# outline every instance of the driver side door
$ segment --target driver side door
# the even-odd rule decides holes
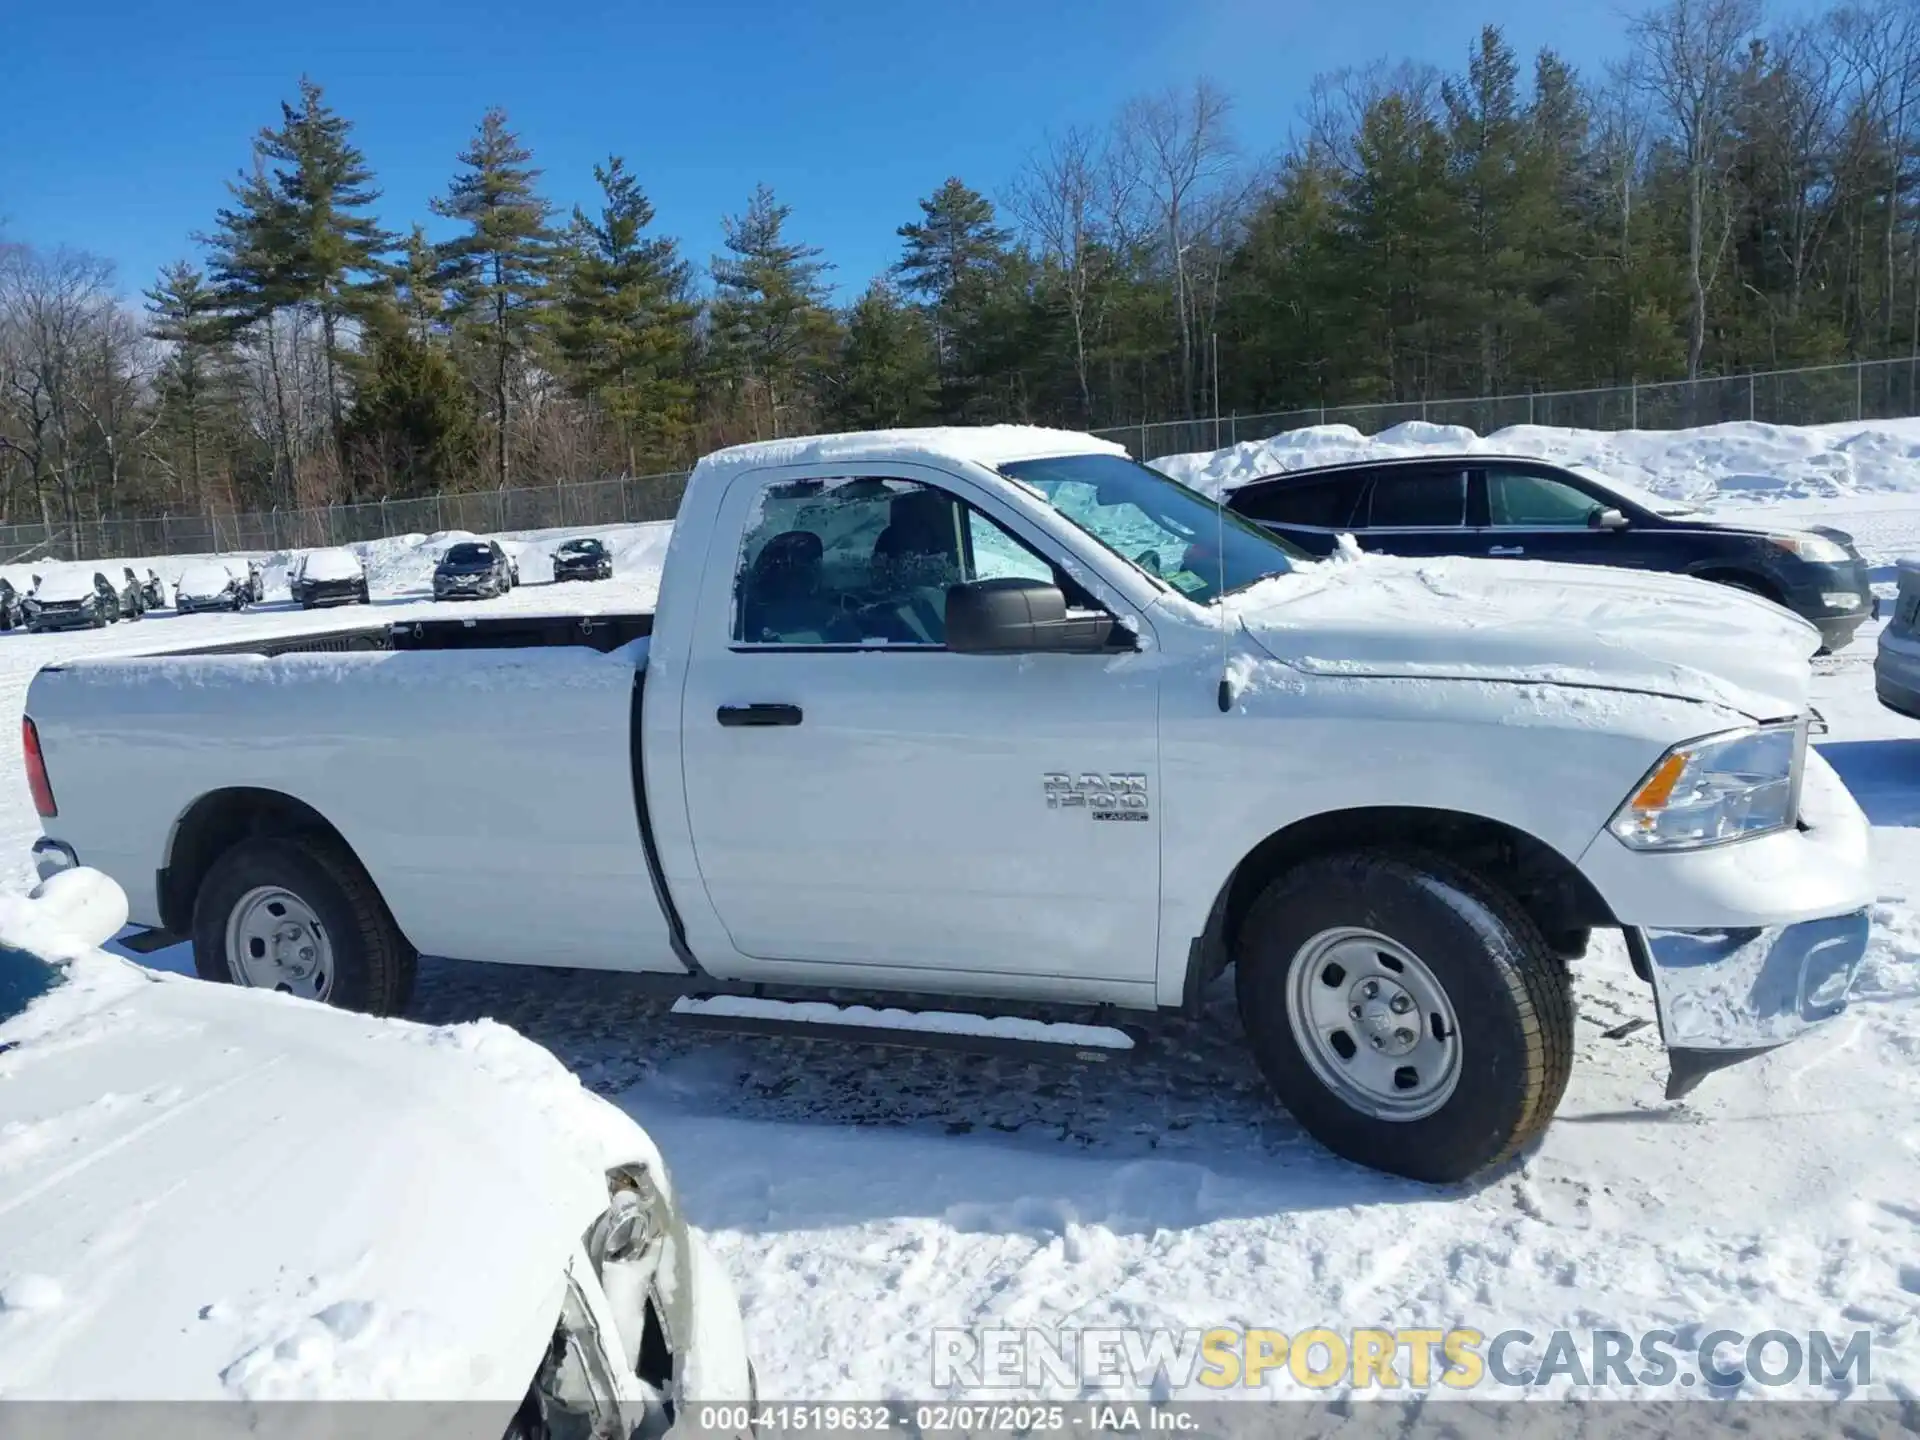
[[[1112,994],[1154,983],[1159,932],[1158,671],[1108,654],[955,654],[944,645],[947,586],[1001,575],[1065,580],[1033,545],[957,491],[921,478],[863,475],[771,480],[745,474],[722,501],[718,534],[738,537],[710,555],[680,714],[683,774],[695,859],[715,914],[751,977],[773,979],[804,969],[850,983],[896,984],[918,972],[936,990],[943,975],[1018,976],[1017,993]]]

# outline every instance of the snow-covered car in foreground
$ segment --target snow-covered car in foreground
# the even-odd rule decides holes
[[[368,580],[359,558],[350,550],[341,547],[304,552],[288,569],[289,592],[304,610],[331,604],[370,603]]]
[[[646,1132],[530,1042],[490,1022],[436,1030],[148,971],[95,948],[125,920],[125,897],[97,871],[72,870],[43,883],[32,898],[0,898],[0,1122],[8,1176],[0,1212],[0,1393],[12,1400],[462,1400],[455,1433],[479,1437],[659,1434],[702,1401],[748,1401],[753,1385],[733,1286],[683,1217],[668,1173]]]
[[[1767,601],[1694,579],[1515,561],[1306,555],[1096,439],[1062,432],[998,426],[790,440],[718,452],[693,472],[672,533],[655,613],[415,622],[367,633],[386,653],[256,653],[76,661],[42,669],[28,692],[25,752],[49,866],[87,862],[122,881],[138,922],[193,941],[200,973],[388,1013],[405,1006],[412,954],[667,975],[691,1021],[813,1033],[1042,1043],[1109,1055],[1135,1042],[1116,1027],[792,999],[824,988],[1145,1011],[1192,1007],[1230,964],[1251,1048],[1282,1101],[1318,1139],[1350,1159],[1424,1179],[1458,1179],[1513,1153],[1547,1126],[1568,1079],[1576,1040],[1569,971],[1596,927],[1618,927],[1654,997],[1677,1096],[1711,1072],[1788,1041],[1841,1011],[1866,942],[1872,886],[1865,816],[1808,738],[1813,627]],[[326,935],[324,964],[289,947],[263,893]]]
[[[182,573],[176,585],[176,610],[182,614],[211,610],[241,611],[251,600],[251,588],[244,574],[236,574],[233,567],[219,562],[207,562],[191,566]]]

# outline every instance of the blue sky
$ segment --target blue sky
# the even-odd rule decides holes
[[[209,227],[228,179],[247,162],[249,139],[309,72],[351,120],[386,193],[380,217],[393,230],[422,219],[484,107],[501,104],[545,171],[548,196],[566,206],[592,193],[591,166],[611,151],[625,154],[658,209],[658,224],[702,264],[720,242],[720,221],[762,180],[793,206],[792,234],[826,248],[842,291],[855,292],[899,255],[894,230],[949,173],[996,195],[1050,129],[1106,120],[1128,96],[1206,74],[1234,96],[1238,137],[1250,153],[1282,149],[1316,72],[1408,57],[1458,69],[1480,24],[1499,23],[1522,55],[1548,44],[1591,72],[1624,51],[1624,13],[1607,4],[1544,5],[1537,0],[1183,0],[1081,0],[972,0],[956,6],[853,0],[733,0],[726,4],[399,0],[296,4],[195,0],[177,8],[139,0],[58,0],[11,7],[0,113],[0,233],[10,240],[84,248],[118,262],[123,289],[136,293],[165,261],[193,253],[191,234]]]

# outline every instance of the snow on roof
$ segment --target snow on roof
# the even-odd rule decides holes
[[[845,433],[752,443],[727,448],[702,458],[698,469],[769,467],[877,460],[971,462],[990,467],[1013,461],[1061,455],[1099,453],[1126,454],[1124,447],[1083,433],[1033,426],[997,425],[974,427],[937,427]]]

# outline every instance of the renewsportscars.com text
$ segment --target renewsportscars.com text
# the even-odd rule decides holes
[[[1313,1328],[1290,1334],[1269,1328],[1178,1331],[1107,1328],[1049,1331],[1011,1328],[933,1331],[932,1382],[949,1393],[1099,1388],[1144,1389],[1156,1384],[1217,1390],[1275,1388],[1382,1390],[1593,1387],[1628,1389],[1694,1387],[1727,1392],[1745,1386],[1864,1386],[1871,1383],[1871,1333],[1708,1330],[1483,1331],[1471,1328]]]

